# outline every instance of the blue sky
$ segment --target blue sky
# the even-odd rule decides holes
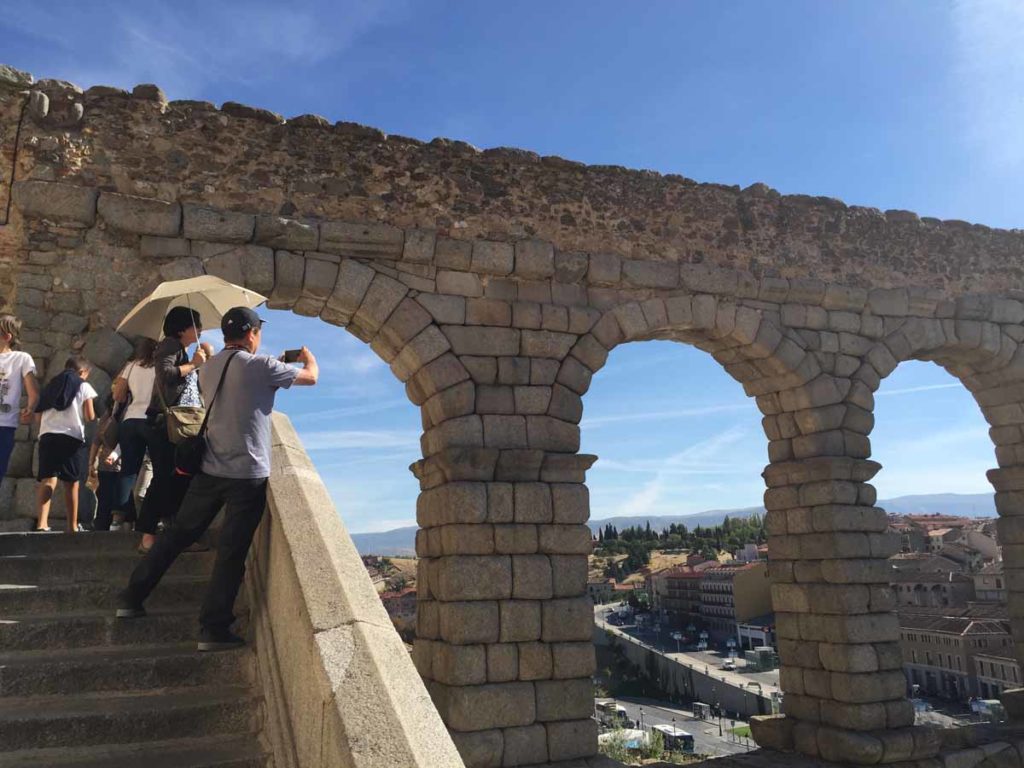
[[[36,2],[9,0],[0,19],[0,62],[85,85],[158,82],[172,97],[240,101],[292,115],[313,112],[424,139],[448,135],[482,147],[514,145],[592,163],[610,163],[683,174],[693,179],[744,185],[760,180],[782,191],[832,196],[854,203],[1007,227],[1024,227],[1024,4],[1017,0],[824,3],[817,0],[629,3],[603,1],[489,3],[371,0],[312,3],[218,2]],[[586,400],[583,449],[603,457],[591,472],[594,515],[690,511],[758,504],[765,448],[753,402],[703,353],[664,342],[616,349]],[[280,402],[294,417],[352,530],[379,530],[411,522],[417,486],[405,467],[418,457],[419,416],[387,369],[356,339],[315,322],[273,312],[267,343],[289,347],[297,336],[323,352],[328,374],[318,391],[287,393]],[[995,463],[983,423],[971,399],[936,365],[913,364],[898,368],[880,392],[874,447],[887,469],[876,480],[882,497],[918,492],[988,490],[982,471]]]

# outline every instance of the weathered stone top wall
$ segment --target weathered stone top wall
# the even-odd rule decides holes
[[[551,241],[561,251],[613,252],[630,258],[699,263],[752,272],[755,277],[813,277],[856,287],[931,287],[951,296],[969,292],[1006,294],[1024,288],[1024,232],[996,230],[963,222],[921,219],[912,213],[848,206],[834,199],[782,195],[759,183],[744,190],[645,171],[581,164],[514,149],[478,150],[465,143],[440,139],[425,143],[349,123],[333,124],[311,115],[290,119],[240,105],[184,101],[167,103],[155,86],[140,86],[132,93],[97,86],[82,93],[65,82],[42,81],[0,88],[0,158],[8,158],[17,144],[15,178],[64,181],[136,195],[205,204],[224,209],[425,227],[456,237],[502,239],[537,237]],[[5,188],[12,181],[6,161],[0,177]],[[0,198],[0,216],[6,200],[6,188]]]

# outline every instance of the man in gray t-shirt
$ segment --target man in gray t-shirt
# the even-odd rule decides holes
[[[297,359],[304,367],[299,370],[272,358],[256,354],[260,344],[262,320],[250,308],[238,307],[229,310],[221,320],[226,347],[200,368],[200,388],[205,398],[208,415],[205,452],[200,472],[193,479],[172,527],[158,538],[148,554],[133,572],[128,587],[119,595],[118,618],[138,618],[146,615],[143,603],[181,551],[193,543],[203,534],[223,506],[226,516],[218,539],[216,562],[200,614],[199,651],[220,650],[238,646],[245,642],[229,630],[234,620],[233,607],[245,570],[245,558],[265,508],[271,449],[270,419],[277,390],[295,385],[314,385],[318,378],[318,367],[313,354],[303,347]]]

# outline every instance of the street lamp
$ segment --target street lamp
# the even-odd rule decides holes
[[[644,715],[642,705],[639,709],[639,720],[640,730],[643,731],[644,729]]]

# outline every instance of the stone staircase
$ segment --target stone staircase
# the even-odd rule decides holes
[[[150,615],[142,620],[115,620],[115,599],[137,559],[135,537],[117,533],[57,534],[0,533],[0,768],[269,768],[274,763],[260,735],[265,710],[256,680],[254,654],[249,647],[230,652],[199,654],[195,648],[198,608],[214,553],[184,553],[146,605]],[[236,608],[243,631],[249,614],[244,605]]]

